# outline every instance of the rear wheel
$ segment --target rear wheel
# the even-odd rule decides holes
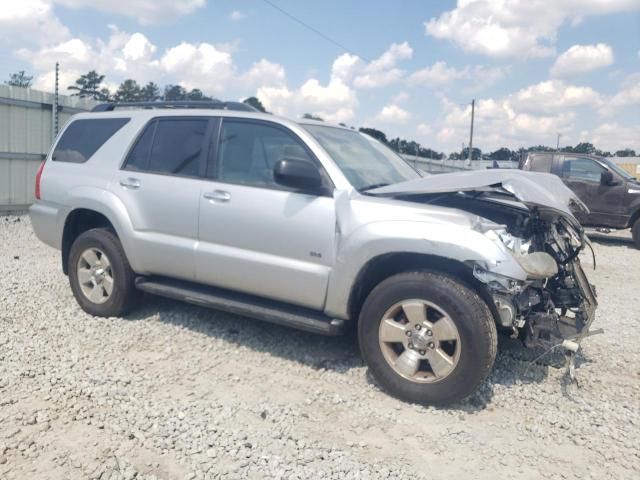
[[[635,246],[640,249],[640,218],[635,221],[635,222],[632,227],[631,232],[632,232],[632,236]]]
[[[107,229],[100,228],[87,231],[78,236],[71,248],[68,260],[68,267],[70,286],[77,301],[83,310],[92,315],[104,317],[121,316],[128,312],[134,304],[136,293],[134,282],[135,276],[130,267],[119,240],[113,232]]]
[[[427,272],[412,272],[396,275],[385,280],[372,291],[364,303],[359,320],[359,340],[362,354],[373,376],[386,391],[403,400],[423,404],[448,404],[462,399],[474,392],[490,373],[496,356],[497,342],[495,322],[485,302],[474,292],[456,280],[443,274]]]

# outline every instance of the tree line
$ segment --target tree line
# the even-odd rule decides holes
[[[178,84],[167,84],[162,89],[153,81],[141,86],[135,79],[125,79],[113,93],[102,85],[106,77],[93,70],[78,78],[68,89],[74,93],[70,95],[82,98],[91,98],[97,101],[110,102],[197,101],[211,101],[216,99],[206,95],[199,89],[195,88],[188,90]],[[362,127],[357,130],[380,141],[398,153],[439,160],[447,158],[446,154],[423,146],[413,140],[408,140],[397,137],[390,139],[380,130],[369,127]],[[473,147],[471,154],[472,160],[486,159],[500,161],[518,161],[528,151],[557,151],[543,144],[515,150],[503,147],[484,155],[480,148]],[[569,146],[560,147],[559,151],[569,153],[590,154],[605,157],[635,157],[637,152],[628,148],[612,152],[599,150],[592,143],[582,142],[573,147]],[[22,71],[10,75],[5,84],[25,88],[31,87],[33,78]],[[448,159],[460,160],[469,158],[469,148],[464,146],[460,151],[449,153]],[[243,101],[260,111],[268,113],[259,99],[252,95]],[[322,117],[309,113],[304,113],[303,118],[322,121]]]

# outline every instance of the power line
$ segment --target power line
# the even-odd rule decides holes
[[[263,0],[263,2],[269,5],[273,8],[277,10],[288,17],[306,28],[322,38],[327,41],[338,47],[346,52],[359,57],[368,62],[372,61],[357,53],[338,42],[314,27],[308,24],[302,20],[291,14],[269,0]]]

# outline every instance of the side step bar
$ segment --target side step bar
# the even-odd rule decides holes
[[[331,336],[343,334],[345,327],[345,320],[335,319],[313,310],[284,303],[218,288],[201,285],[189,282],[159,277],[138,277],[135,282],[136,288],[149,293],[231,313],[245,316],[314,333]]]

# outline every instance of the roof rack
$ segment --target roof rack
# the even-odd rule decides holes
[[[220,101],[157,101],[155,102],[114,102],[98,104],[90,111],[95,112],[106,112],[121,108],[139,108],[144,109],[165,108],[170,109],[175,108],[218,109],[253,112],[259,111],[250,105],[241,102],[229,101],[224,102]]]

